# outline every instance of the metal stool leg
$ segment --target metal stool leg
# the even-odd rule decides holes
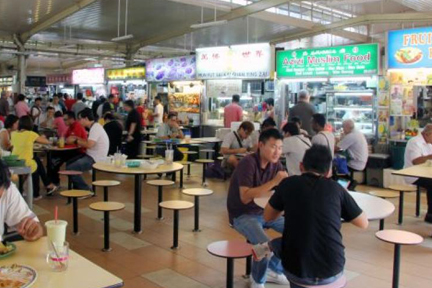
[[[206,179],[205,175],[206,169],[206,163],[203,163],[202,179],[202,186],[206,187]]]
[[[96,181],[96,170],[94,169],[92,169],[92,182]],[[92,187],[92,189],[94,194],[93,195],[94,198],[96,195],[96,188],[93,184]]]
[[[74,235],[78,235],[79,234],[78,227],[78,198],[74,197],[72,200],[73,204],[73,233]]]
[[[229,288],[233,288],[233,284],[234,268],[234,259],[232,258],[227,258],[227,270],[226,287]]]
[[[398,224],[401,225],[403,221],[403,213],[404,197],[404,191],[400,191],[399,207]]]
[[[400,263],[400,258],[401,248],[400,244],[395,244],[394,257],[393,276],[392,288],[398,288],[399,286],[399,281]]]
[[[421,193],[420,188],[421,187],[417,186],[416,195],[416,217],[419,217],[420,215],[421,197]]]
[[[252,256],[248,256],[247,258],[246,256],[246,272],[244,276],[243,274],[243,278],[246,279],[250,278],[251,271],[252,267]]]
[[[199,196],[195,196],[194,198],[195,202],[194,209],[194,228],[193,232],[200,232],[201,230],[199,228]]]
[[[173,237],[173,247],[172,245],[171,249],[177,249],[178,247],[178,242],[179,218],[179,210],[174,210],[174,220]]]
[[[68,190],[72,190],[73,188],[71,176],[67,176],[68,180]],[[71,199],[69,196],[67,199],[67,203],[65,204],[69,205],[71,203]]]
[[[191,165],[190,164],[186,166],[188,166],[188,170],[187,175],[189,178],[191,174]]]
[[[104,201],[107,202],[108,200],[108,187],[104,187]]]
[[[163,218],[162,206],[161,208],[159,205],[163,200],[163,189],[162,191],[163,187],[162,186],[158,186],[158,218],[156,219],[160,220],[164,219]]]
[[[179,171],[180,173],[180,188],[183,188],[183,178],[184,174],[183,176],[184,172],[184,168]]]
[[[384,219],[380,219],[379,226],[379,230],[381,230],[379,231],[384,230]]]
[[[109,232],[110,228],[109,221],[109,211],[104,211],[104,248],[101,250],[105,252],[111,251],[109,237]]]

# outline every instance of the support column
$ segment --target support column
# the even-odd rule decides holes
[[[25,41],[23,41],[19,35],[14,34],[13,37],[14,42],[17,46],[19,54],[18,55],[18,84],[17,91],[15,91],[19,94],[21,93],[23,94],[25,90],[26,72],[26,64],[25,45],[24,47]]]

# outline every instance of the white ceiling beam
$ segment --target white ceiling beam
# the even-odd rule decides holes
[[[291,34],[273,39],[270,43],[275,44],[305,38],[313,36],[320,34],[330,33],[334,33],[338,30],[340,31],[338,33],[344,32],[342,33],[350,32],[343,30],[344,28],[360,26],[360,25],[377,24],[399,23],[406,22],[412,23],[413,22],[428,22],[432,21],[432,13],[400,13],[396,14],[372,14],[360,16],[357,17],[339,21],[326,25],[319,25],[315,26],[312,30]]]

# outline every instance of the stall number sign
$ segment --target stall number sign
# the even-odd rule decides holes
[[[297,50],[292,50],[282,51],[277,53],[277,73],[278,77],[302,77],[325,76],[340,76],[363,75],[371,75],[378,74],[379,70],[379,53],[378,44],[366,44],[362,45],[345,46],[325,48]]]
[[[391,31],[388,34],[388,69],[395,68],[432,68],[432,27],[425,27],[423,28],[418,28],[405,30]]]
[[[265,79],[270,78],[272,67],[272,62],[271,58],[272,54],[270,44],[252,44],[248,45],[234,45],[230,47],[220,47],[197,49],[196,53],[197,57],[197,79]]]

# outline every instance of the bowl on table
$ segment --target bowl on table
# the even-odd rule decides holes
[[[132,160],[128,160],[130,161],[126,161],[126,166],[129,168],[136,168],[140,167],[141,163],[140,161]]]

